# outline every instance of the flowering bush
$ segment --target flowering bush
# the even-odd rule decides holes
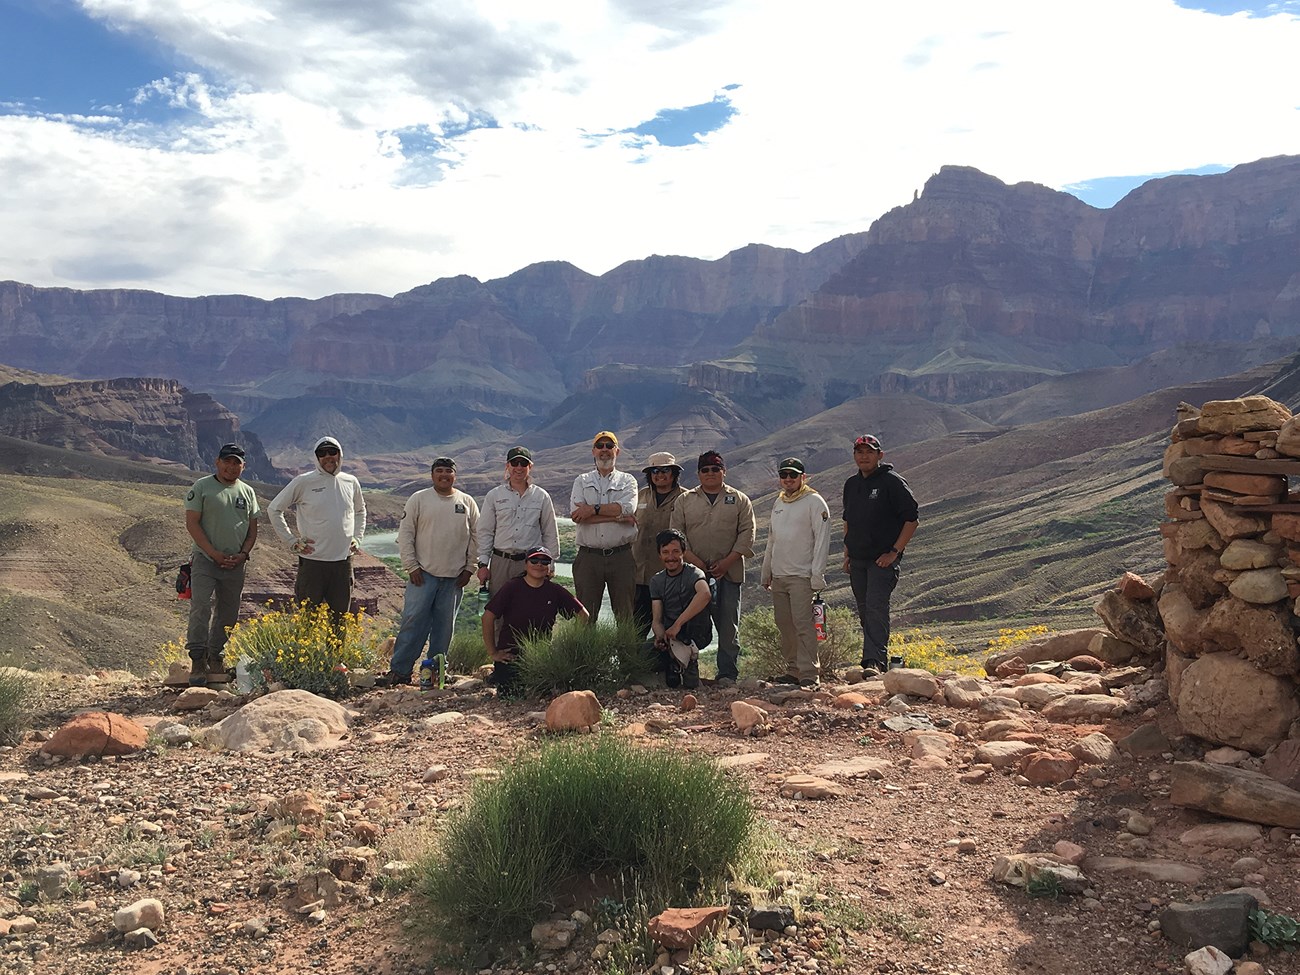
[[[348,670],[373,666],[377,656],[377,646],[386,634],[385,628],[371,624],[361,612],[343,615],[336,625],[327,606],[303,602],[286,610],[273,609],[237,624],[231,629],[225,652],[228,661],[248,658],[255,689],[263,688],[270,682],[281,682],[290,687],[332,697],[341,697],[348,691]]]
[[[936,673],[952,671],[966,676],[983,672],[980,660],[961,651],[942,636],[926,633],[919,629],[891,633],[890,654],[902,657],[906,667],[923,669]]]
[[[1035,637],[1047,634],[1049,630],[1047,626],[1041,624],[1018,629],[1000,628],[998,636],[989,640],[986,655],[1000,652],[1027,641]]]

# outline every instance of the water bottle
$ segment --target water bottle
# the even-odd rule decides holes
[[[812,606],[813,623],[817,641],[824,642],[828,637],[826,622],[826,605],[819,592],[814,595]]]
[[[427,691],[432,689],[433,685],[435,664],[432,658],[426,656],[421,663],[419,671],[419,687],[421,691]]]
[[[490,596],[489,585],[487,582],[481,584],[478,593],[478,599],[477,614],[481,620]]]

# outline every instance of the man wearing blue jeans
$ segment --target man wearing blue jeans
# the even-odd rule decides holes
[[[890,464],[883,463],[883,447],[876,436],[868,434],[856,438],[852,454],[859,471],[845,483],[843,497],[845,552],[843,567],[849,575],[864,636],[862,662],[864,670],[884,673],[889,667],[890,598],[898,581],[903,553],[918,527],[918,505],[907,483]]]
[[[398,545],[402,563],[409,576],[400,626],[389,671],[375,682],[381,686],[410,685],[415,665],[427,641],[430,655],[447,654],[463,589],[475,572],[478,548],[477,529],[479,510],[473,498],[455,488],[456,462],[448,457],[434,459],[431,470],[432,487],[417,492],[408,499],[398,533]]]

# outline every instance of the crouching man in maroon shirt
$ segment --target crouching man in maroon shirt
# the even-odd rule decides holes
[[[482,620],[482,632],[485,648],[494,663],[494,672],[489,682],[497,687],[500,695],[519,694],[518,658],[521,651],[520,642],[524,636],[537,633],[547,635],[553,629],[557,616],[576,617],[587,623],[591,617],[583,604],[565,588],[549,579],[553,556],[547,548],[539,546],[529,551],[525,560],[525,574],[506,583],[492,597],[485,608]],[[499,637],[494,644],[497,619],[502,623]]]

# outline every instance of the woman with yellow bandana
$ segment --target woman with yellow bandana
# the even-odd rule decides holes
[[[792,457],[781,460],[778,471],[782,490],[775,501],[762,566],[761,583],[772,594],[775,619],[788,672],[775,678],[777,683],[814,687],[820,683],[816,636],[812,615],[813,595],[826,587],[824,573],[830,545],[829,509],[821,495],[808,484],[804,465],[801,460]]]

